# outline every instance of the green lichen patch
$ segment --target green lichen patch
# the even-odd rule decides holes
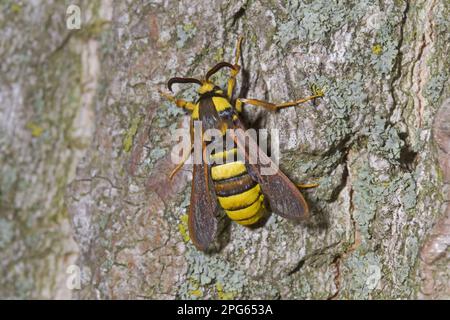
[[[370,133],[368,143],[368,150],[382,156],[387,159],[394,164],[398,164],[401,154],[402,148],[404,147],[405,143],[400,137],[398,132],[396,128],[389,125],[385,119],[378,115],[375,115],[373,124],[370,129]]]
[[[224,287],[222,283],[220,282],[216,282],[217,298],[218,296],[219,300],[230,300],[234,299],[236,293],[231,291],[230,292],[224,291]]]
[[[223,61],[224,57],[224,49],[222,48],[218,48],[215,52],[213,57],[214,61],[221,62],[219,61]]]
[[[322,76],[313,76],[309,79],[309,83],[313,83],[320,88],[325,88],[326,92],[322,99],[327,106],[326,112],[332,114],[325,118],[326,123],[321,125],[324,127],[323,133],[328,145],[335,145],[346,138],[355,131],[354,124],[356,114],[367,114],[371,111],[368,105],[368,96],[365,89],[365,81],[362,73],[357,72],[350,78],[342,78],[338,81],[334,81],[329,78]]]
[[[438,102],[447,86],[447,91],[448,89],[449,72],[447,68],[446,69],[437,71],[437,73],[431,76],[429,80],[426,84],[424,90],[424,96],[428,99],[431,104],[434,104]],[[450,67],[450,62],[449,65]]]
[[[10,9],[13,14],[17,14],[21,13],[22,9],[22,5],[18,3],[12,3]]]
[[[14,235],[15,229],[14,223],[8,220],[1,218],[0,219],[0,248],[4,249],[13,239]]]
[[[371,48],[373,54],[377,55],[381,55],[383,51],[383,48],[381,44],[376,44],[372,46],[372,50]]]
[[[277,22],[278,30],[274,38],[284,47],[292,40],[296,40],[304,43],[318,41],[322,42],[328,40],[331,34],[341,29],[346,25],[350,25],[358,23],[366,14],[372,10],[375,4],[368,2],[359,2],[351,6],[343,2],[337,1],[329,1],[321,0],[312,2],[306,1],[288,1],[285,5],[285,12],[287,12],[287,20]]]

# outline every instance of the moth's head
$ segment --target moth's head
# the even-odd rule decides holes
[[[197,84],[200,86],[197,92],[202,95],[212,92],[222,93],[224,91],[220,87],[216,85],[211,81],[209,79],[212,75],[216,73],[221,69],[225,67],[235,70],[237,70],[236,67],[226,62],[220,62],[215,66],[207,72],[206,76],[201,80],[194,78],[177,78],[179,77],[171,78],[168,82],[168,88],[171,92],[173,83],[192,83]]]

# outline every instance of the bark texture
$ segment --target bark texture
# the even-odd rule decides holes
[[[386,298],[450,298],[450,211],[448,207],[450,174],[449,9],[447,1],[280,1],[260,0],[233,1],[42,1],[25,2],[5,1],[0,4],[0,171],[0,297],[67,298],[188,298],[377,299]],[[311,208],[312,218],[308,224],[295,225],[273,214],[262,228],[250,229],[225,222],[214,252],[207,255],[196,250],[188,239],[187,226],[191,173],[189,165],[170,182],[167,176],[174,166],[169,159],[175,130],[189,125],[184,112],[162,100],[158,92],[172,76],[201,76],[218,60],[232,61],[237,36],[245,35],[242,56],[243,71],[236,91],[248,97],[280,102],[308,96],[311,84],[325,89],[325,98],[275,113],[247,106],[243,116],[255,127],[280,129],[281,169],[296,183],[318,182],[320,187],[303,192]],[[81,30],[67,30],[65,13],[68,4],[78,4],[82,14]],[[81,268],[81,288],[68,290],[66,269],[74,263]],[[193,89],[182,86],[179,96],[190,100],[196,95]],[[216,80],[224,86],[227,77],[224,72]]]

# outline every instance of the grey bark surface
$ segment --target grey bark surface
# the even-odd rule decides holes
[[[77,1],[82,13],[81,30],[67,30],[65,14],[69,1],[1,2],[0,7],[0,171],[0,297],[107,299],[118,298],[220,298],[317,299],[450,298],[450,217],[448,185],[450,181],[449,10],[447,1],[265,1]],[[319,182],[319,187],[302,191],[311,208],[312,220],[299,226],[272,214],[264,226],[252,230],[226,221],[213,253],[198,252],[188,238],[186,221],[190,195],[191,168],[188,164],[171,182],[167,176],[174,166],[170,160],[174,130],[190,125],[184,112],[161,99],[158,92],[172,76],[201,76],[219,60],[232,61],[237,36],[245,35],[242,56],[243,71],[239,77],[237,91],[254,98],[278,102],[309,96],[311,84],[325,89],[325,97],[310,104],[273,113],[246,105],[243,116],[254,128],[279,128],[281,153],[280,168],[297,183]],[[81,271],[81,288],[69,291],[67,267],[77,264]],[[178,96],[193,100],[196,92],[183,85]],[[217,82],[225,86],[226,73],[218,76]]]

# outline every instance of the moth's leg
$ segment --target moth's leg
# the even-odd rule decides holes
[[[192,112],[194,110],[195,106],[195,104],[191,102],[183,100],[184,99],[178,99],[174,96],[161,91],[159,91],[160,95],[169,101],[172,102],[178,106],[176,107],[179,107],[188,110]]]
[[[242,107],[243,103],[241,100],[243,99],[238,98],[237,100],[236,98],[235,107],[236,111],[239,113],[243,112],[242,111]]]
[[[241,48],[241,44],[243,40],[243,36],[240,36],[237,41],[235,57],[234,64],[235,69],[231,69],[231,75],[228,81],[227,91],[227,95],[230,100],[232,99],[233,92],[236,82],[236,78],[240,70],[239,60],[240,56]]]
[[[194,125],[194,121],[191,117],[190,124],[190,149],[189,153],[186,154],[184,158],[172,171],[169,176],[169,179],[172,180],[172,179],[177,172],[182,168],[184,164],[189,158],[194,148],[194,131],[193,129]]]

